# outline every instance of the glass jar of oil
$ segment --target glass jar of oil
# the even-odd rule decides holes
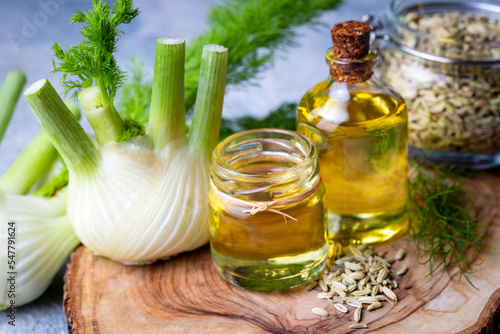
[[[319,174],[319,162],[315,147],[310,140],[299,134],[288,130],[268,129],[258,129],[239,133],[229,137],[220,143],[214,150],[211,171],[211,188],[209,193],[210,213],[210,240],[213,263],[221,276],[234,285],[249,289],[261,291],[269,291],[290,289],[308,282],[317,276],[325,266],[328,252],[328,243],[325,211],[323,201],[325,189]]]
[[[321,175],[326,187],[325,203],[327,207],[329,237],[344,244],[351,243],[373,243],[385,241],[407,229],[406,207],[407,195],[407,126],[408,120],[406,104],[400,95],[373,77],[373,68],[377,60],[377,54],[366,47],[367,52],[358,59],[340,58],[336,56],[334,38],[334,47],[327,50],[326,59],[330,69],[330,75],[327,80],[316,85],[305,94],[299,104],[297,120],[298,132],[310,138],[318,148],[321,167]]]

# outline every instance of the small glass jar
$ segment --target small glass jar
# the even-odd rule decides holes
[[[328,245],[326,221],[323,199],[325,189],[320,177],[318,157],[314,145],[305,137],[292,131],[273,129],[257,129],[234,134],[218,144],[213,153],[211,171],[211,188],[209,193],[210,213],[211,251],[214,265],[223,278],[236,286],[259,291],[269,291],[290,289],[308,282],[317,276],[325,266],[328,252]]]
[[[393,0],[387,8],[383,37],[380,44],[384,55],[378,74],[383,80],[396,87],[408,104],[409,114],[409,156],[420,157],[431,163],[444,163],[465,168],[482,169],[500,166],[500,6],[491,3],[453,0]]]

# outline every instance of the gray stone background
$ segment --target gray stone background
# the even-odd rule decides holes
[[[224,117],[232,118],[248,114],[260,116],[287,102],[298,102],[307,89],[327,77],[328,71],[324,61],[324,52],[332,44],[329,31],[334,23],[352,19],[360,19],[364,14],[371,13],[381,14],[390,0],[344,0],[342,5],[335,10],[324,14],[320,20],[326,24],[313,27],[304,27],[297,30],[296,45],[279,54],[273,65],[260,75],[255,85],[229,89],[226,94],[223,113]],[[60,92],[59,76],[50,76],[52,53],[51,46],[55,40],[64,45],[74,45],[80,40],[79,27],[70,25],[68,19],[76,8],[85,10],[89,5],[91,0],[0,0],[0,81],[9,69],[18,69],[26,73],[27,85],[41,78],[48,78]],[[124,68],[130,65],[130,56],[139,56],[151,70],[153,66],[155,39],[160,36],[171,36],[183,38],[189,43],[190,39],[207,29],[206,13],[216,0],[165,0],[161,1],[135,0],[135,5],[140,8],[141,14],[129,25],[123,28],[125,34],[119,42],[118,62]],[[17,309],[16,327],[9,326],[4,312],[0,312],[0,333],[67,333],[67,326],[62,307],[63,266],[45,294],[35,302]],[[0,146],[0,174],[5,171],[40,128],[26,102],[21,97],[9,127]],[[91,130],[87,123],[83,121],[84,129]]]

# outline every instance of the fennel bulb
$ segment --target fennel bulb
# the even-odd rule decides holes
[[[96,147],[68,111],[48,80],[39,80],[26,89],[24,96],[44,129],[61,155],[69,170],[68,203],[67,213],[75,232],[84,245],[98,254],[128,264],[145,264],[197,248],[208,242],[209,238],[208,218],[209,214],[208,199],[210,155],[218,141],[227,67],[227,49],[216,45],[206,45],[203,51],[199,90],[190,132],[185,134],[183,91],[185,41],[173,38],[160,38],[157,42],[157,49],[150,123],[151,134],[117,142],[119,134],[115,134],[115,140],[109,140],[110,132],[97,124],[110,124],[119,114],[107,112],[115,108],[102,102],[101,89],[93,87],[80,93],[79,99],[86,116],[91,115],[94,132],[104,131],[108,136],[96,135],[99,143]],[[100,118],[108,120],[99,123]]]
[[[126,263],[146,263],[197,248],[209,241],[207,196],[209,187],[209,160],[192,152],[185,138],[172,141],[159,153],[153,152],[146,138],[134,140],[120,143],[110,142],[100,148],[101,160],[91,176],[74,177],[72,173],[69,186],[69,198],[68,213],[75,231],[84,245],[99,254]]]
[[[0,284],[0,309],[6,309],[14,300],[16,308],[37,299],[48,287],[67,257],[79,243],[78,239],[72,229],[66,214],[67,197],[65,191],[59,191],[55,197],[48,198],[32,195],[23,195],[4,193],[0,188],[0,219],[2,226],[0,233],[1,248],[0,257],[0,270],[3,278]],[[9,277],[14,277],[14,283],[9,281]],[[11,249],[12,253],[6,251]],[[15,275],[8,273],[15,272]],[[12,248],[8,249],[9,244]]]

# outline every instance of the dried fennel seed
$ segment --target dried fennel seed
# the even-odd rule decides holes
[[[347,313],[348,311],[348,310],[344,305],[340,304],[334,304],[334,307],[338,310],[343,313]]]
[[[314,281],[310,283],[306,288],[307,291],[311,291],[312,290],[318,286],[318,282],[316,281]]]
[[[382,305],[380,302],[376,302],[371,304],[367,307],[368,312],[369,311],[371,311],[379,308],[383,306]]]
[[[324,309],[315,307],[315,308],[312,309],[312,311],[313,313],[323,317],[328,317],[329,315],[329,313],[325,310]]]
[[[405,253],[404,249],[399,249],[396,255],[396,260],[400,261],[401,260],[404,258],[405,254]]]
[[[318,294],[318,298],[326,298],[339,312],[348,313],[348,308],[342,304],[355,308],[353,318],[358,326],[350,328],[368,328],[362,324],[357,324],[362,319],[362,304],[368,304],[367,310],[371,311],[382,307],[382,302],[388,302],[397,301],[397,295],[392,291],[398,287],[393,269],[389,269],[396,260],[401,260],[404,256],[404,250],[399,250],[394,258],[385,258],[385,254],[379,254],[370,246],[365,245],[355,246],[351,245],[343,252],[340,247],[330,247],[330,255],[325,269],[318,279],[318,284],[323,291]],[[321,315],[325,314],[323,309],[315,308],[314,313]]]
[[[354,300],[349,300],[345,302],[347,303],[346,304],[353,307],[358,308],[362,308],[362,305],[358,302]]]
[[[354,313],[354,321],[358,323],[359,323],[361,319],[361,315],[362,309],[360,308],[356,308],[355,312]]]
[[[380,75],[384,79],[398,90],[407,102],[409,113],[409,144],[421,148],[449,151],[472,152],[490,154],[500,152],[500,131],[495,130],[500,127],[500,68],[493,66],[481,66],[434,63],[406,54],[389,46],[384,52],[385,56]],[[500,40],[500,22],[476,15],[453,12],[426,14],[412,12],[399,18],[411,28],[422,33],[437,36],[436,38],[416,38],[415,34],[402,31],[405,45],[432,55],[461,59],[500,59],[500,48],[488,46],[484,42]],[[438,42],[438,38],[453,41],[453,43]],[[414,73],[426,73],[419,77]]]
[[[353,324],[349,326],[351,327],[349,328],[354,329],[365,329],[369,327],[365,324]]]
[[[408,269],[406,265],[404,265],[397,273],[398,276],[400,276],[404,275],[407,271]]]

